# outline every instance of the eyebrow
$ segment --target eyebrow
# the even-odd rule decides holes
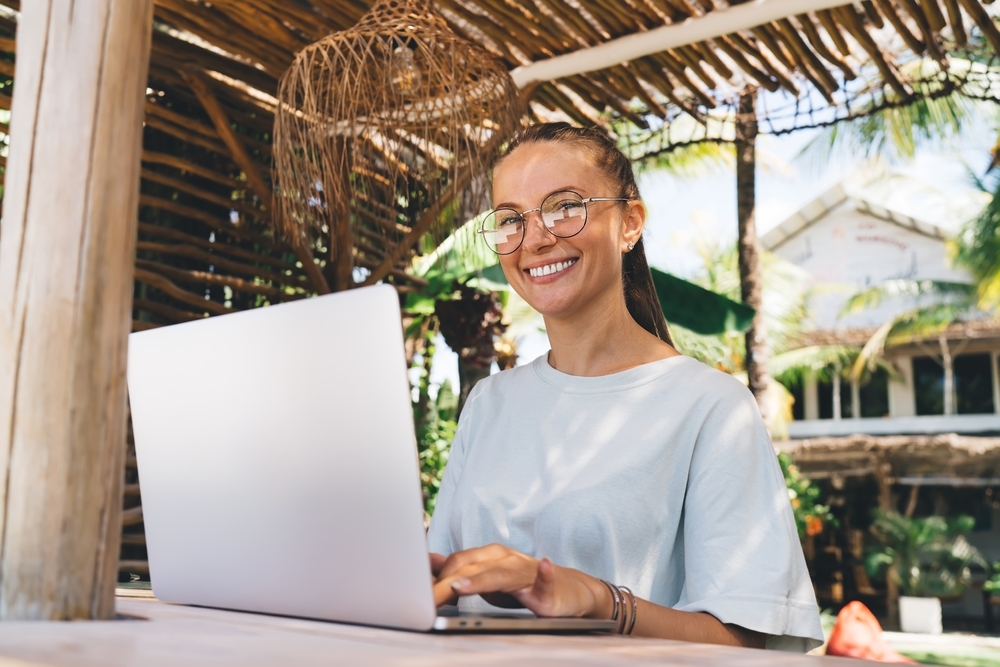
[[[557,188],[546,194],[542,199],[544,202],[544,199],[551,195],[560,192],[571,191],[582,195],[585,189],[577,186],[567,186],[563,187]],[[517,208],[516,204],[509,202],[503,202],[494,206],[494,209],[506,208],[513,209]]]

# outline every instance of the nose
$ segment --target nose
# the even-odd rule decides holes
[[[536,254],[554,245],[557,241],[557,237],[548,231],[545,227],[541,215],[540,211],[534,211],[525,215],[525,221],[524,238],[522,244],[522,248],[532,253]]]

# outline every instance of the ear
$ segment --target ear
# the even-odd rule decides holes
[[[629,244],[636,245],[639,241],[643,231],[646,219],[646,210],[642,201],[638,200],[634,200],[626,203],[627,207],[622,226],[621,252],[629,252]]]

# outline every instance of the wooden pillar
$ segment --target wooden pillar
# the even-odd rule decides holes
[[[113,617],[119,543],[126,414],[126,351],[131,315],[143,114],[153,15],[153,0],[33,0],[23,3],[17,38],[17,74],[0,247],[0,555],[0,619],[72,619]]]
[[[760,246],[756,230],[755,211],[755,144],[758,133],[758,125],[756,113],[756,88],[748,87],[742,92],[736,119],[737,187],[738,225],[738,252],[742,301],[755,309],[755,315],[745,336],[746,348],[746,367],[749,388],[756,398],[764,419],[767,424],[771,416],[766,394],[769,385],[767,332],[763,316],[762,301],[762,278],[760,258]]]

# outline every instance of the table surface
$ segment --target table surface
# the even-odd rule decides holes
[[[120,620],[84,622],[0,622],[0,667],[57,666],[172,666],[198,667],[203,665],[251,667],[277,665],[383,665],[445,667],[456,665],[515,665],[522,667],[563,664],[584,665],[634,665],[768,667],[862,665],[860,661],[640,638],[599,635],[480,634],[476,635],[436,635],[168,604],[133,592],[116,600]]]

